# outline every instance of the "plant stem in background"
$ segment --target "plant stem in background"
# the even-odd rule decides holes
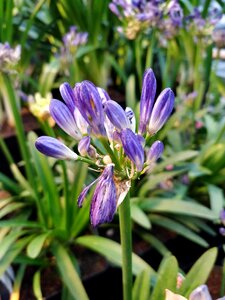
[[[122,203],[119,207],[119,215],[120,235],[122,251],[122,271],[123,293],[123,300],[128,300],[132,299],[131,294],[132,296],[132,239],[131,224],[130,203],[130,193],[128,193],[126,197]]]

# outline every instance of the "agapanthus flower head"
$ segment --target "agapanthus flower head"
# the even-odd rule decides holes
[[[71,26],[69,32],[68,32],[63,36],[62,41],[63,44],[61,48],[60,55],[61,63],[64,68],[69,64],[73,62],[76,53],[78,48],[86,44],[88,40],[88,33],[86,32],[79,32],[77,27],[75,26]]]
[[[86,44],[88,39],[88,33],[86,32],[79,32],[77,27],[75,26],[71,26],[69,32],[64,35],[63,38],[63,42],[64,46],[69,52],[73,53],[78,46]]]
[[[20,60],[21,52],[21,47],[22,46],[18,45],[14,48],[12,48],[7,42],[3,44],[1,42],[0,45],[0,72],[7,73],[14,73],[15,71],[15,67],[19,61]]]
[[[197,7],[195,7],[192,13],[186,18],[187,22],[187,26],[186,26],[188,30],[192,31],[193,34],[196,42],[200,39],[206,43],[204,44],[208,44],[212,42],[212,38],[211,37],[216,24],[221,20],[222,14],[220,10],[216,8],[209,9],[208,15],[204,18],[202,17],[200,9]]]
[[[124,0],[113,0],[109,5],[110,10],[120,19],[122,23],[122,27],[119,28],[119,32],[124,34],[128,39],[135,39],[139,33],[144,31],[153,25],[155,26],[160,19],[162,14],[159,7],[159,2],[157,1],[133,0],[134,1]]]
[[[122,202],[129,190],[131,185],[131,181],[152,169],[154,165],[163,152],[163,145],[160,141],[156,141],[150,148],[146,144],[152,136],[161,128],[168,118],[172,111],[174,103],[174,94],[169,88],[165,89],[155,101],[156,81],[153,71],[150,69],[145,72],[144,76],[140,108],[141,108],[140,119],[139,132],[136,132],[136,122],[134,113],[131,108],[124,109],[116,102],[109,98],[107,92],[88,81],[84,81],[76,84],[73,89],[68,83],[61,84],[60,91],[64,102],[54,99],[50,102],[50,114],[58,125],[75,140],[79,141],[78,148],[80,155],[75,154],[74,157],[67,149],[62,147],[58,140],[51,137],[49,141],[45,138],[39,138],[36,145],[38,150],[47,155],[62,159],[69,158],[84,161],[89,163],[91,167],[101,174],[98,178],[83,190],[78,199],[78,205],[81,206],[90,188],[96,183],[96,187],[91,202],[91,223],[95,226],[111,221],[118,205]],[[59,148],[59,154],[56,150],[57,144]]]

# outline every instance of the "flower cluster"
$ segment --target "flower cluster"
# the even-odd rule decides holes
[[[150,0],[152,1],[140,0],[135,0],[131,1],[125,0],[113,0],[109,5],[110,10],[122,21],[123,26],[119,28],[119,31],[124,33],[128,39],[135,39],[138,34],[142,32],[150,29],[155,27],[169,36],[175,33],[178,27],[182,26],[183,14],[182,9],[177,0],[173,0],[166,4],[164,1]]]
[[[186,28],[192,32],[196,42],[200,40],[206,43],[207,44],[210,40],[210,43],[212,38],[214,29],[216,24],[218,23],[222,16],[222,15],[221,11],[216,8],[211,9],[208,13],[208,16],[204,18],[201,13],[200,9],[196,7],[193,11],[186,19]]]
[[[134,113],[130,108],[123,109],[119,104],[111,99],[105,90],[97,87],[92,83],[88,81],[77,83],[73,89],[68,83],[64,83],[60,86],[60,90],[64,103],[58,100],[53,99],[50,104],[50,114],[57,124],[68,134],[78,141],[78,150],[80,155],[75,153],[58,140],[50,137],[39,137],[36,142],[36,146],[39,151],[46,155],[61,159],[72,159],[84,161],[90,164],[95,170],[101,174],[96,180],[84,189],[78,199],[78,205],[81,207],[87,193],[93,184],[97,184],[95,190],[91,204],[91,222],[93,226],[112,221],[114,215],[119,204],[121,203],[128,192],[131,185],[131,181],[137,178],[144,173],[152,170],[156,161],[161,155],[163,151],[163,145],[161,141],[155,141],[149,148],[147,145],[150,137],[160,130],[172,112],[174,105],[174,94],[170,88],[164,89],[155,101],[156,89],[156,80],[152,69],[147,69],[144,75],[142,91],[140,103],[140,119],[139,126],[136,126],[136,121]]]
[[[14,48],[11,48],[8,42],[4,43],[5,44],[0,43],[0,71],[4,73],[12,73],[16,71],[14,70],[16,65],[20,59],[21,53],[21,49],[20,45],[18,45]]]
[[[212,300],[212,299],[207,286],[206,285],[202,285],[196,288],[196,289],[192,291],[188,299],[189,299],[190,300]],[[187,300],[187,298],[184,297],[180,295],[176,294],[167,289],[166,292],[166,296],[165,300]],[[225,300],[225,297],[217,299],[218,300]]]
[[[218,9],[214,8],[209,11],[207,18],[203,18],[199,7],[195,7],[190,15],[184,16],[183,10],[178,0],[167,1],[153,0],[146,1],[146,0],[113,0],[109,5],[110,10],[117,16],[122,23],[122,27],[119,27],[119,32],[123,33],[128,39],[135,39],[138,34],[144,32],[148,32],[154,29],[159,33],[159,39],[161,40],[161,44],[165,44],[167,40],[177,36],[181,27],[187,30],[191,30],[194,36],[197,39],[204,37],[210,37],[215,25],[220,19],[222,15]]]
[[[64,35],[62,41],[63,39],[63,46],[61,50],[61,52],[63,56],[67,55],[68,56],[73,55],[75,54],[78,47],[87,43],[88,37],[88,33],[86,32],[78,32],[78,28],[75,26],[71,26],[69,32]]]

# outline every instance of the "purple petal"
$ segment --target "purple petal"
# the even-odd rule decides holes
[[[103,110],[102,101],[98,91],[95,85],[88,81],[83,81],[83,82],[76,84],[74,89],[75,97],[75,104],[79,110],[81,114],[88,123],[90,126],[94,134],[101,135],[106,135],[106,132],[104,126],[104,114]]]
[[[35,143],[36,148],[43,154],[48,156],[60,159],[71,159],[76,160],[77,158],[77,154],[75,153],[66,146],[60,141],[58,139],[46,136],[42,136],[37,139]]]
[[[79,129],[82,135],[84,135],[88,133],[89,131],[89,125],[83,117],[80,112],[76,107],[74,111],[74,116],[77,126]]]
[[[139,139],[131,129],[126,129],[122,131],[121,132],[120,136],[124,151],[125,153],[129,158],[136,166],[138,171],[141,171],[143,167],[144,161],[144,150],[139,140]]]
[[[116,16],[120,17],[121,15],[117,7],[114,3],[111,3],[109,4],[109,8]]]
[[[88,154],[88,150],[90,147],[91,138],[88,136],[84,136],[86,137],[83,137],[80,141],[78,145],[78,149],[79,153],[83,156],[86,156]]]
[[[148,130],[150,134],[154,134],[160,130],[169,117],[173,109],[174,105],[174,95],[173,91],[169,88],[165,88],[161,93],[157,99],[153,108],[152,113],[150,119],[149,126]]]
[[[140,106],[140,118],[139,129],[139,133],[142,134],[146,132],[146,127],[149,122],[155,97],[156,91],[156,79],[152,69],[147,69],[144,74],[143,80],[143,84],[141,97]]]
[[[125,112],[128,122],[129,128],[134,132],[135,132],[136,126],[136,120],[135,115],[133,111],[130,107],[126,107]]]
[[[86,137],[83,137],[80,141],[78,145],[78,149],[79,153],[83,156],[89,156],[93,158],[96,158],[96,149],[90,144],[91,142],[91,138],[88,136],[84,136]]]
[[[53,119],[54,119],[58,126],[62,128],[66,133],[73,137],[77,140],[81,139],[81,134],[78,128],[73,115],[67,106],[62,102],[58,100],[53,99],[50,104],[50,113]]]
[[[79,196],[77,201],[78,207],[82,207],[82,205],[88,192],[93,185],[100,179],[98,178],[90,184],[82,190],[82,191]]]
[[[66,83],[61,84],[59,89],[62,97],[67,106],[71,112],[72,113],[74,113],[75,107],[75,96],[73,90],[69,84],[70,83],[64,82]]]
[[[155,141],[152,145],[150,149],[149,149],[147,153],[147,157],[146,162],[149,163],[157,161],[161,156],[163,152],[164,148],[164,146],[162,142],[160,141]]]
[[[209,293],[208,287],[206,285],[202,285],[198,287],[190,294],[189,299],[192,300],[200,300],[198,299],[207,300],[212,300],[212,299]]]
[[[107,116],[110,121],[118,130],[122,130],[129,127],[128,119],[127,118],[125,112],[121,106],[116,102],[112,100],[109,100],[104,103],[104,110]]]
[[[107,92],[103,89],[99,87],[97,87],[98,92],[102,101],[103,104],[106,100],[107,101],[111,99],[110,98]]]
[[[106,166],[101,176],[100,177],[95,190],[91,203],[91,207],[90,216],[92,225],[95,227],[103,223],[110,222],[111,222],[116,211],[116,189],[115,184],[113,178],[113,169],[114,169],[113,165],[110,165]]]

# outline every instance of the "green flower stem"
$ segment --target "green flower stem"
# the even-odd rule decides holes
[[[141,45],[141,41],[140,38],[136,38],[134,41],[135,60],[135,64],[137,72],[138,78],[139,88],[141,87],[142,83],[142,77],[143,73],[142,68],[142,53],[141,49],[142,49]]]
[[[132,298],[132,239],[131,222],[130,201],[130,194],[128,193],[124,200],[119,207],[119,215],[120,235],[122,251],[122,272],[123,292],[123,300],[131,300]]]

